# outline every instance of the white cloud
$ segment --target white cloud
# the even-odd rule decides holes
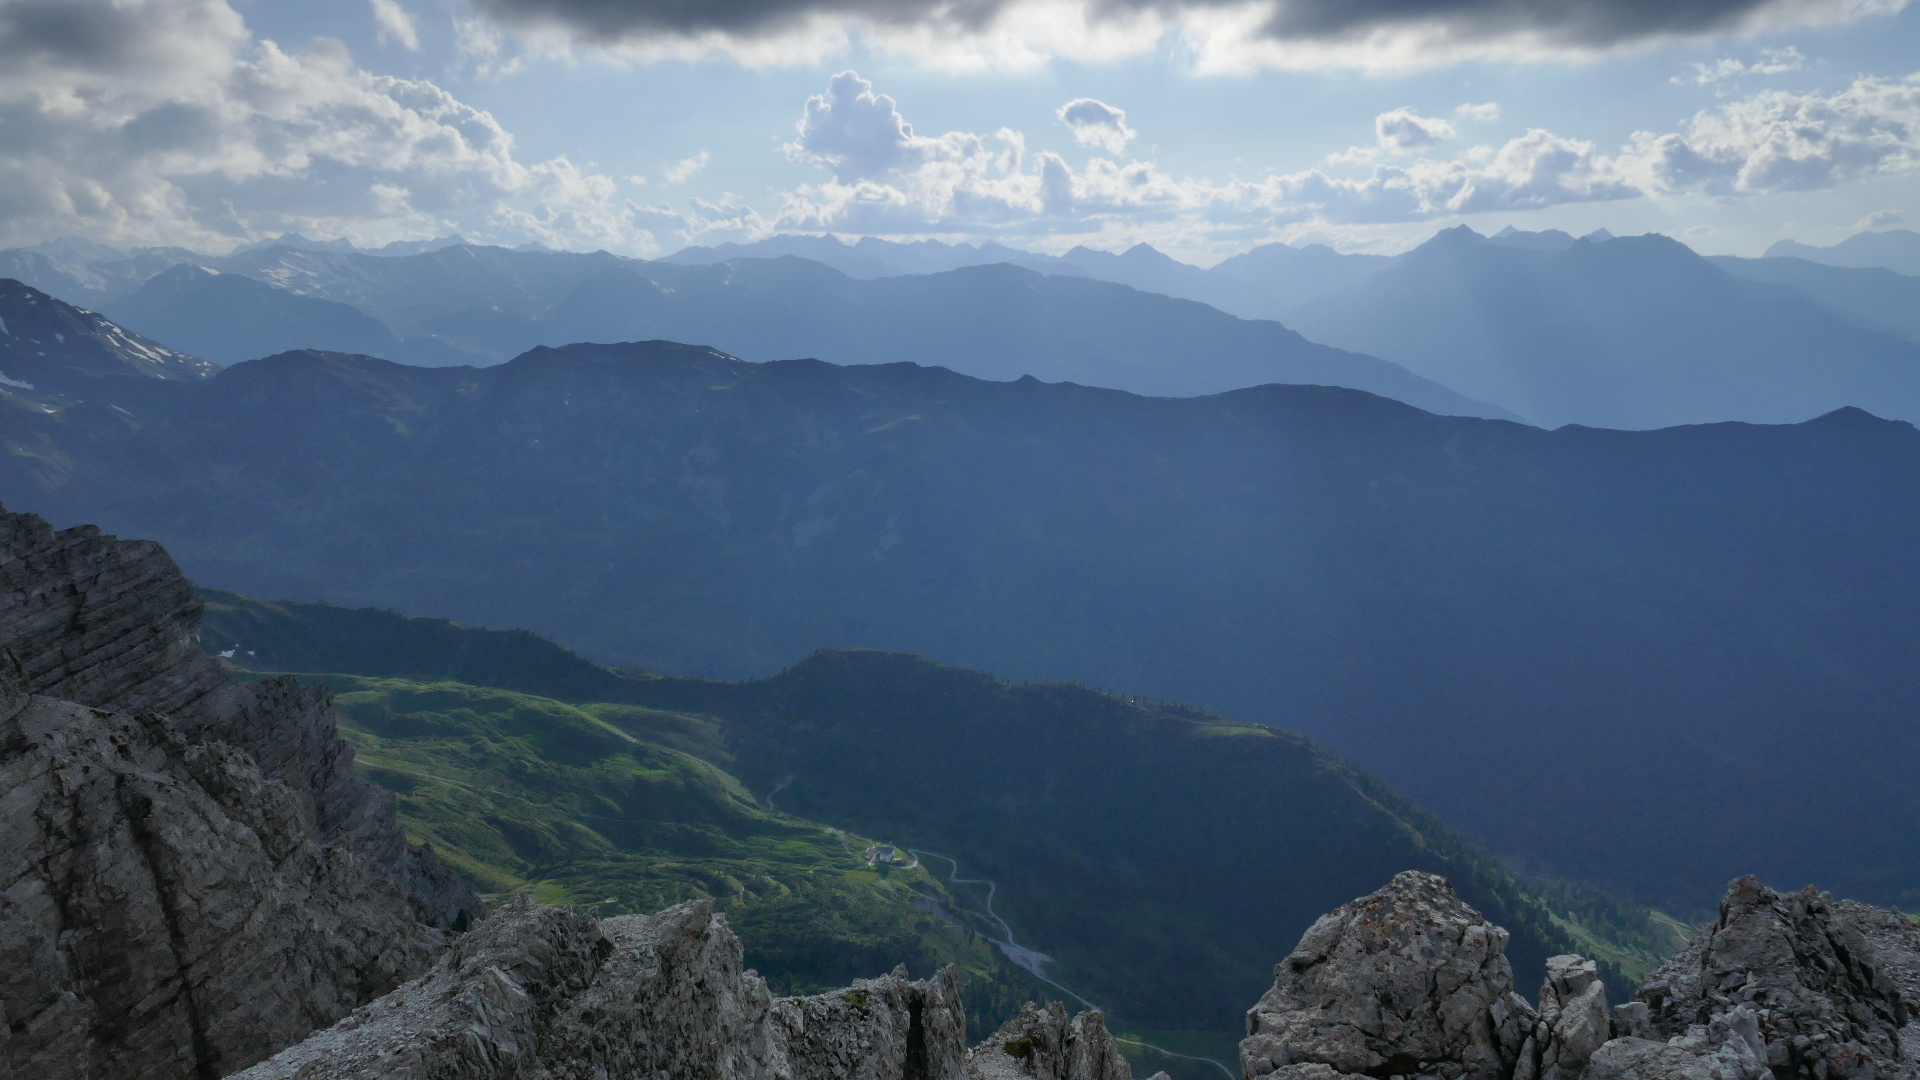
[[[1126,111],[1091,98],[1077,98],[1060,107],[1056,112],[1057,119],[1071,129],[1078,145],[1099,147],[1112,155],[1124,154],[1128,143],[1138,135],[1126,125]]]
[[[1463,119],[1478,122],[1492,122],[1498,120],[1501,114],[1501,106],[1496,102],[1475,103],[1464,103],[1454,108],[1455,115]]]
[[[1861,78],[1834,95],[1769,91],[1695,115],[1685,132],[1660,135],[1640,131],[1626,154],[1641,186],[1655,191],[1726,194],[1823,189],[1868,175],[1911,172],[1920,167],[1920,73],[1901,79]]]
[[[1000,151],[991,150],[982,136],[955,132],[936,137],[918,136],[901,115],[892,97],[874,93],[871,83],[849,70],[833,77],[825,94],[810,97],[798,122],[796,140],[784,147],[791,160],[833,170],[840,185],[856,184],[862,180],[923,171],[955,182],[999,166],[1004,172],[1009,152],[1017,159],[1025,145],[1006,143]]]
[[[395,0],[369,0],[375,20],[378,41],[398,44],[410,51],[417,52],[421,49],[417,30],[412,16]]]
[[[1421,160],[1405,169],[1409,189],[1418,196],[1422,214],[1433,215],[1533,209],[1566,203],[1636,198],[1643,192],[1624,177],[1618,161],[1596,154],[1592,143],[1559,136],[1542,129],[1533,129],[1496,149],[1480,147],[1448,161]]]
[[[1693,74],[1673,77],[1669,81],[1675,85],[1710,85],[1747,75],[1767,76],[1800,70],[1804,67],[1805,58],[1796,47],[1789,46],[1785,48],[1762,50],[1762,59],[1751,63],[1729,58],[1723,58],[1711,64],[1693,63]]]
[[[1375,122],[1376,139],[1381,148],[1392,152],[1401,153],[1425,149],[1455,137],[1455,131],[1451,124],[1442,119],[1424,118],[1407,108],[1401,108],[1377,115]]]
[[[615,196],[613,180],[581,170],[564,157],[530,165],[515,158],[513,137],[490,115],[465,104],[431,82],[374,75],[358,67],[342,44],[324,38],[295,53],[253,38],[226,0],[46,0],[88,31],[75,36],[46,19],[0,35],[0,243],[27,243],[65,233],[124,243],[176,244],[212,250],[283,231],[372,242],[459,232],[472,237],[650,250],[643,210]]]
[[[701,150],[697,154],[681,160],[670,166],[663,173],[663,181],[670,185],[682,184],[703,170],[709,162],[711,155],[707,150]]]
[[[1835,95],[1768,92],[1701,112],[1681,131],[1662,135],[1641,133],[1610,154],[1588,141],[1537,127],[1497,145],[1476,145],[1444,157],[1421,152],[1457,135],[1451,124],[1401,108],[1375,118],[1377,143],[1327,157],[1320,168],[1228,181],[1173,176],[1149,162],[1095,158],[1079,171],[1053,153],[1028,154],[1021,133],[919,135],[891,99],[851,72],[836,77],[827,94],[810,99],[789,156],[833,172],[832,180],[787,191],[778,211],[761,216],[735,206],[706,213],[701,222],[726,222],[759,235],[788,229],[886,235],[991,236],[1048,246],[1054,238],[1172,236],[1191,251],[1227,238],[1262,239],[1323,227],[1365,230],[1488,212],[1517,212],[1585,202],[1794,190],[1832,186],[1860,176],[1920,169],[1920,75],[1894,80],[1862,79]],[[1490,104],[1457,110],[1464,116],[1492,115]]]
[[[1857,230],[1867,230],[1882,229],[1896,225],[1904,218],[1903,212],[1897,209],[1884,209],[1867,214],[1854,224],[1853,228]]]
[[[836,77],[827,94],[810,99],[789,155],[833,172],[832,180],[787,192],[779,212],[753,223],[736,210],[709,218],[746,224],[759,235],[786,230],[854,232],[884,235],[1083,235],[1178,227],[1193,233],[1258,233],[1307,222],[1390,223],[1493,210],[1522,210],[1570,202],[1636,197],[1641,192],[1623,177],[1618,161],[1596,154],[1593,145],[1535,130],[1500,147],[1477,147],[1451,159],[1419,159],[1399,165],[1380,164],[1380,152],[1356,150],[1345,163],[1375,162],[1368,176],[1338,176],[1319,170],[1225,182],[1172,176],[1150,162],[1094,159],[1077,171],[1055,153],[1027,154],[1021,134],[1003,129],[991,138],[957,131],[936,137],[917,135],[891,99],[851,72]],[[1450,124],[1398,109],[1377,124],[1382,143],[1404,150],[1454,136]]]

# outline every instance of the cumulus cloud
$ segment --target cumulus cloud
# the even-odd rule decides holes
[[[1696,0],[1683,4],[1651,0],[1422,0],[954,0],[625,0],[473,0],[484,15],[518,31],[648,57],[727,55],[750,64],[816,62],[849,46],[852,31],[872,47],[921,56],[947,66],[1031,66],[1056,56],[1081,59],[1152,51],[1169,34],[1177,35],[1203,71],[1265,66],[1413,69],[1473,59],[1531,60],[1593,55],[1675,40],[1842,21],[1899,11],[1908,0]]]
[[[1897,209],[1884,209],[1867,214],[1854,224],[1853,228],[1857,230],[1870,230],[1887,228],[1898,224],[1904,217],[1903,212]]]
[[[851,185],[884,177],[922,174],[938,177],[953,185],[998,169],[1003,172],[1016,167],[1024,151],[1024,141],[1003,130],[1000,134],[1001,147],[995,150],[983,136],[954,132],[935,137],[919,136],[902,116],[893,97],[875,93],[871,83],[849,70],[833,77],[825,94],[809,97],[797,126],[797,139],[784,147],[791,160],[833,170],[838,185]]]
[[[1095,158],[1078,171],[1055,153],[1027,153],[1022,135],[1004,129],[991,137],[958,132],[933,137],[917,134],[894,100],[849,71],[807,104],[790,156],[833,172],[833,179],[788,191],[779,210],[761,217],[736,206],[711,211],[704,220],[765,232],[795,229],[905,235],[1122,235],[1178,228],[1192,235],[1258,236],[1316,225],[1381,226],[1488,212],[1516,212],[1572,203],[1707,193],[1725,195],[1831,186],[1856,176],[1920,168],[1920,75],[1896,80],[1861,79],[1836,95],[1765,93],[1698,113],[1682,132],[1641,134],[1609,154],[1592,142],[1536,128],[1497,145],[1475,145],[1446,157],[1422,153],[1457,135],[1449,123],[1400,108],[1375,119],[1379,145],[1331,156],[1321,168],[1225,181],[1175,176],[1148,162]]]
[[[1056,112],[1056,118],[1072,130],[1077,144],[1098,147],[1111,154],[1118,155],[1124,153],[1127,145],[1138,134],[1126,125],[1126,111],[1091,98],[1077,98],[1060,107]]]
[[[663,172],[663,178],[666,183],[673,185],[684,183],[703,170],[710,161],[710,153],[704,149],[696,154],[681,160],[670,166]]]
[[[412,16],[395,0],[369,0],[375,20],[378,39],[382,42],[398,44],[410,51],[420,52],[420,44],[417,29]]]
[[[0,243],[29,242],[66,232],[125,243],[164,243],[215,249],[287,230],[370,241],[447,234],[645,249],[652,241],[641,228],[642,209],[615,197],[613,180],[580,169],[565,158],[529,164],[516,159],[512,137],[491,115],[465,104],[431,82],[374,75],[358,67],[342,44],[323,38],[296,52],[253,38],[227,0],[13,0],[0,4],[0,188]]]
[[[1022,135],[1004,129],[991,138],[958,132],[932,137],[916,133],[895,102],[850,71],[835,78],[827,93],[809,100],[789,155],[832,172],[832,180],[790,190],[778,212],[753,220],[734,208],[709,215],[764,232],[795,230],[903,234],[1063,235],[1174,226],[1244,233],[1306,222],[1389,223],[1492,210],[1523,210],[1567,202],[1634,197],[1640,193],[1615,160],[1598,154],[1592,144],[1534,130],[1498,148],[1484,146],[1454,157],[1375,165],[1366,176],[1341,176],[1318,170],[1223,182],[1171,175],[1152,163],[1096,157],[1077,171],[1056,153],[1027,153]],[[1397,109],[1378,124],[1381,142],[1408,149],[1454,136],[1449,124]]]
[[[1672,77],[1669,81],[1675,85],[1694,85],[1705,86],[1748,75],[1768,76],[1800,70],[1804,67],[1805,57],[1797,48],[1790,46],[1782,49],[1767,49],[1762,51],[1762,59],[1749,64],[1736,59],[1724,58],[1712,63],[1695,63],[1693,74]]]
[[[1442,119],[1424,118],[1407,108],[1401,108],[1377,115],[1375,122],[1376,139],[1381,148],[1397,153],[1401,153],[1426,149],[1455,137],[1456,132],[1450,123]]]
[[[1501,106],[1496,102],[1464,103],[1454,108],[1455,115],[1463,119],[1479,122],[1490,122],[1498,120],[1501,114]]]
[[[1727,194],[1823,189],[1862,176],[1913,171],[1920,166],[1920,73],[1899,79],[1861,78],[1834,95],[1770,91],[1695,114],[1685,132],[1662,134],[1639,132],[1626,154],[1641,185],[1649,190]]]

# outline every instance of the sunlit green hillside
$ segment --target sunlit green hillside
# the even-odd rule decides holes
[[[368,775],[397,792],[407,826],[492,893],[526,888],[544,900],[602,903],[608,911],[650,911],[695,894],[715,897],[740,932],[752,963],[783,991],[833,986],[905,963],[918,975],[948,961],[963,966],[976,1036],[1027,998],[1057,993],[989,946],[987,935],[1036,951],[1047,979],[1108,1011],[1115,1027],[1179,1052],[1230,1061],[1243,1016],[1312,919],[1412,867],[1445,874],[1466,899],[1509,930],[1517,985],[1530,994],[1551,954],[1576,950],[1599,959],[1616,1001],[1680,941],[1654,914],[1586,885],[1518,876],[1390,786],[1294,732],[1065,684],[1016,684],[913,656],[861,650],[829,650],[765,679],[730,683],[609,670],[528,633],[503,634],[381,612],[211,595],[203,641],[256,667],[304,672],[335,687],[344,724]],[[1218,1071],[1208,1063],[1153,1058],[1181,1080]],[[870,866],[869,847],[895,844],[906,866]]]
[[[812,991],[883,973],[904,962],[919,977],[948,962],[961,966],[976,1028],[990,1024],[1045,988],[999,956],[967,924],[962,909],[922,867],[870,866],[864,854],[875,841],[767,810],[724,769],[728,760],[715,722],[633,706],[568,703],[516,692],[450,683],[329,675],[318,678],[336,690],[343,732],[356,749],[363,773],[396,793],[406,828],[491,894],[529,891],[544,903],[597,903],[603,913],[649,912],[695,896],[713,897],[746,944],[748,961],[781,993]]]

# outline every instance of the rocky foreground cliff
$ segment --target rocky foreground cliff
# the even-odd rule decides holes
[[[479,900],[429,851],[409,845],[395,819],[392,797],[360,780],[338,732],[327,693],[283,678],[243,683],[197,646],[200,600],[159,545],[111,538],[86,527],[56,532],[36,516],[0,513],[0,971],[1,1058],[8,1076],[97,1080],[213,1078],[244,1068],[430,968],[449,937],[485,914]]]
[[[982,1044],[969,1050],[955,971],[950,967],[925,980],[910,980],[904,968],[838,991],[806,997],[773,998],[758,975],[743,969],[741,943],[707,901],[688,902],[650,916],[633,915],[597,920],[577,910],[538,907],[517,900],[452,947],[433,972],[239,1076],[238,1080],[592,1080],[657,1077],[776,1080],[1131,1080],[1131,1071],[1097,1012],[1069,1019],[1061,1006],[1028,1007]]]
[[[1550,959],[1535,1007],[1517,993],[1504,951],[1507,934],[1457,898],[1445,878],[1407,871],[1386,886],[1321,918],[1277,967],[1275,984],[1249,1013],[1240,1057],[1247,1080],[1351,1080],[1405,1077],[1423,1080],[1761,1080],[1892,1080],[1920,1076],[1909,1015],[1920,976],[1920,927],[1901,914],[1835,900],[1812,889],[1782,895],[1747,877],[1732,883],[1715,923],[1641,985],[1634,1001],[1609,1008],[1593,962],[1569,954]]]
[[[395,820],[393,797],[358,778],[325,690],[282,677],[244,682],[198,647],[199,598],[159,545],[104,536],[91,526],[56,532],[37,516],[0,513],[0,1026],[0,1075],[44,1080],[216,1080],[221,1077],[540,1078],[679,1077],[892,1080],[1132,1080],[1100,1016],[1032,1006],[970,1051],[954,971],[912,981],[902,969],[831,994],[777,1000],[743,962],[740,942],[706,902],[615,920],[516,902],[493,916],[431,851],[409,845]]]

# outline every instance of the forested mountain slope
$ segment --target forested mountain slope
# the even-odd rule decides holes
[[[1046,975],[1148,1031],[1231,1034],[1248,993],[1326,904],[1401,866],[1440,871],[1515,932],[1515,963],[1541,964],[1550,953],[1595,947],[1637,976],[1676,946],[1645,913],[1596,893],[1524,884],[1389,786],[1292,732],[1065,684],[1016,685],[912,656],[863,650],[824,651],[766,679],[718,682],[606,670],[526,633],[477,630],[380,611],[275,602],[210,591],[204,642],[253,667],[332,673],[346,732],[371,777],[396,789],[408,825],[495,888],[535,884],[555,898],[606,900],[613,910],[644,911],[700,893],[727,906],[756,966],[785,987],[831,986],[898,954],[919,974],[936,957],[958,956],[986,1001],[1024,987],[934,930],[956,915],[976,933],[1004,941],[1007,930],[983,917],[989,898],[1020,944],[1053,956]],[[821,834],[811,820],[896,845],[923,869],[863,873],[846,863],[847,838]],[[505,685],[487,689],[434,680],[448,670],[477,670],[476,661]],[[901,898],[929,897],[916,921],[899,917]]]
[[[0,481],[10,504],[163,541],[199,581],[261,595],[385,606],[543,632],[601,659],[679,674],[755,677],[836,644],[916,652],[1016,679],[1073,679],[1302,730],[1386,778],[1494,850],[1664,902],[1706,894],[1743,868],[1895,902],[1916,887],[1914,737],[1920,572],[1909,555],[1920,538],[1920,434],[1851,410],[1797,426],[1718,425],[1637,433],[1441,418],[1350,390],[1272,387],[1173,401],[1029,380],[998,384],[908,365],[746,364],[709,351],[665,344],[544,350],[492,369],[420,369],[342,356],[296,355],[241,365],[121,411],[98,402],[7,418]],[[1776,798],[1779,790],[1820,790],[1813,803]]]

